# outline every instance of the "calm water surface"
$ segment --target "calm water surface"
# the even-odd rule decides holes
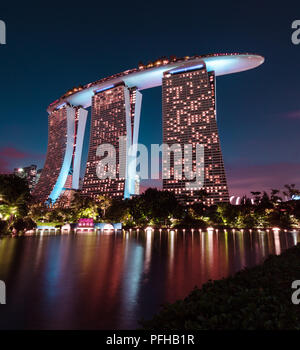
[[[0,239],[0,279],[5,281],[7,286],[7,305],[0,305],[0,328],[17,329],[133,329],[139,326],[138,321],[143,318],[150,318],[163,302],[171,302],[184,297],[196,286],[200,286],[210,279],[219,279],[230,275],[246,266],[252,266],[259,263],[270,254],[277,254],[300,241],[299,232],[263,232],[235,231],[203,232],[186,230],[176,232],[142,231],[122,232],[109,235],[99,234],[55,235]]]

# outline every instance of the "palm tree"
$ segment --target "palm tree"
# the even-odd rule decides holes
[[[282,201],[282,198],[279,196],[277,195],[281,192],[279,190],[275,189],[271,189],[271,194],[270,199],[273,204],[275,205],[279,204],[277,203]]]
[[[261,192],[257,191],[251,191],[251,193],[254,197],[254,202],[257,206],[260,202],[261,198]]]
[[[288,196],[288,200],[292,200],[294,196],[299,196],[300,194],[300,190],[299,190],[295,188],[295,184],[291,184],[291,185],[286,184],[286,185],[283,186],[287,189],[287,191],[283,191],[283,193],[287,198]]]

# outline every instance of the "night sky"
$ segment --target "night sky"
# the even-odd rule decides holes
[[[87,83],[137,66],[140,61],[146,63],[162,56],[175,55],[179,57],[222,52],[245,52],[258,53],[265,57],[265,63],[256,69],[217,78],[217,102],[218,124],[230,194],[239,195],[254,190],[268,190],[272,188],[282,188],[285,183],[294,183],[300,186],[300,45],[293,45],[291,40],[293,20],[300,19],[300,1],[284,1],[279,4],[264,1],[236,2],[224,1],[222,6],[218,2],[186,1],[137,1],[96,1],[80,2],[56,1],[38,3],[28,2],[7,2],[0,4],[0,19],[7,23],[7,45],[0,45],[0,114],[1,122],[0,155],[0,172],[10,172],[13,168],[34,164],[43,167],[47,146],[47,106],[72,87]],[[161,88],[144,91],[139,142],[148,145],[162,142],[161,115]]]

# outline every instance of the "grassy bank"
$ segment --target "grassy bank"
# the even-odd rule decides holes
[[[172,304],[167,304],[162,307],[159,313],[155,315],[153,319],[148,321],[142,321],[142,325],[145,329],[166,330],[196,330],[205,329],[209,330],[224,329],[228,330],[235,329],[300,329],[300,305],[294,305],[291,301],[291,296],[294,291],[291,287],[292,282],[300,279],[300,243],[278,256],[271,256],[262,264],[253,268],[243,270],[228,278],[216,281],[211,281],[203,285],[201,289],[195,288],[189,296]]]

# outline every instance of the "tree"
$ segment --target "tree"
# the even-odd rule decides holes
[[[15,175],[0,175],[0,213],[1,217],[12,222],[15,218],[19,217],[26,216],[28,212],[28,206],[31,199],[30,191],[26,180]]]
[[[49,211],[49,207],[48,209],[45,204],[41,203],[35,204],[37,203],[34,203],[30,205],[29,210],[29,216],[33,218],[33,219],[37,221],[46,219],[46,215]]]
[[[83,196],[79,190],[75,192],[74,193],[73,198],[71,202],[71,206],[70,207],[76,211],[83,209],[90,206],[94,204],[94,202],[92,198],[87,196]]]
[[[25,229],[27,230],[31,230],[37,227],[36,222],[29,217],[26,217],[22,220],[24,221]]]
[[[217,208],[217,212],[218,212],[223,223],[223,225],[231,227],[235,227],[238,214],[236,206],[232,205],[229,203],[220,203]]]
[[[108,219],[115,222],[124,222],[128,221],[131,216],[130,213],[128,202],[128,200],[113,199],[110,206],[107,210],[106,215],[107,219]]]
[[[251,193],[254,197],[254,202],[257,206],[260,202],[261,198],[261,192],[257,191],[251,191]]]
[[[17,234],[20,231],[22,231],[26,229],[26,222],[21,218],[16,219],[11,225],[10,228],[11,230],[15,230]]]
[[[271,194],[270,198],[271,202],[275,205],[282,201],[282,198],[279,196],[277,195],[281,192],[279,190],[275,189],[271,189]]]
[[[149,221],[151,221],[156,225],[164,225],[168,226],[171,224],[171,220],[181,216],[182,212],[182,206],[178,202],[173,192],[165,191],[160,191],[155,188],[148,188],[139,198],[138,196],[140,202],[143,216]]]
[[[295,184],[291,184],[291,185],[290,185],[287,184],[283,186],[286,188],[286,191],[283,191],[283,194],[288,197],[288,200],[292,200],[294,196],[300,196],[300,190],[299,190],[295,188]]]
[[[103,218],[104,216],[105,218],[107,209],[111,206],[112,202],[113,201],[109,198],[103,195],[99,195],[97,198],[97,203],[99,203],[100,208],[103,212]]]

